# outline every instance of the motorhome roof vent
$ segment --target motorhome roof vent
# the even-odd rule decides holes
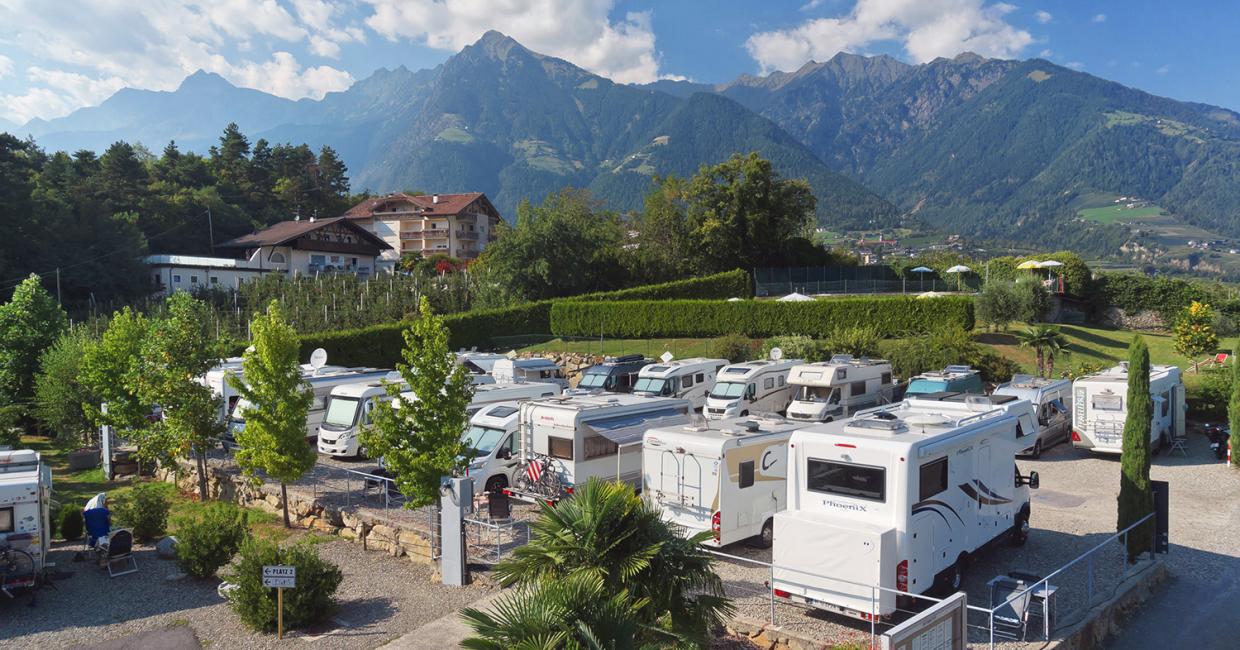
[[[948,365],[944,370],[945,373],[969,373],[973,372],[972,366],[967,365]]]
[[[854,357],[848,354],[838,354],[831,357],[829,363],[834,364],[846,364],[852,362]]]
[[[746,432],[750,432],[751,433],[760,431],[760,423],[754,420],[748,420],[741,423]]]
[[[918,428],[921,433],[925,433],[927,427],[943,427],[953,425],[954,421],[941,415],[935,414],[914,414],[905,418],[904,421],[909,426]]]
[[[892,414],[885,412],[879,412],[869,415],[855,418],[849,422],[849,426],[867,429],[893,432],[902,431],[907,429],[905,422]]]
[[[993,405],[989,396],[983,395],[974,395],[970,394],[965,397],[965,404],[972,410],[987,410]]]
[[[402,381],[403,378],[400,372],[396,371],[392,371],[388,373],[383,377],[383,381],[393,382]]]

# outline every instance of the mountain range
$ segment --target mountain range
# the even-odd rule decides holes
[[[1096,252],[1113,252],[1129,235],[1119,228],[1077,219],[1076,209],[1088,196],[1131,196],[1154,202],[1188,222],[1240,237],[1240,115],[1222,108],[1161,98],[1043,60],[995,60],[968,53],[913,66],[887,56],[867,57],[842,53],[825,62],[810,62],[797,71],[742,77],[723,85],[664,80],[641,86],[618,84],[556,58],[534,53],[498,31],[490,33],[430,71],[383,70],[321,100],[289,100],[234,86],[214,74],[195,72],[174,92],[123,89],[101,104],[55,120],[30,122],[19,129],[50,149],[102,148],[121,138],[157,148],[171,138],[187,149],[206,150],[230,120],[253,138],[333,146],[349,166],[355,190],[485,191],[509,218],[522,198],[537,199],[566,185],[588,187],[614,209],[638,209],[654,175],[688,175],[735,152],[757,151],[771,159],[784,176],[808,179],[819,199],[819,223],[830,228],[889,226],[910,218],[943,230],[994,241],[1064,245]]]

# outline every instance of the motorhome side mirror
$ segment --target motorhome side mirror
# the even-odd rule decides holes
[[[504,450],[500,452],[499,456],[501,460],[511,460],[512,456],[512,452],[509,450]]]
[[[1031,471],[1028,477],[1028,484],[1031,489],[1038,489],[1040,485],[1039,475],[1037,471]]]

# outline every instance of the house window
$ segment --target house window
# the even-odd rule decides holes
[[[312,265],[317,265],[321,266],[325,264],[327,258],[323,255],[310,255],[310,261]]]
[[[566,460],[573,460],[573,439],[569,438],[554,437],[548,436],[548,455],[554,458]]]
[[[947,457],[921,465],[919,475],[919,501],[923,501],[946,490],[948,482],[948,460]]]
[[[211,276],[209,280],[210,284],[214,285],[219,283],[219,278],[216,276]]]
[[[742,489],[752,486],[754,484],[755,468],[755,462],[751,460],[740,463],[739,468],[739,488]]]
[[[198,276],[194,275],[193,274],[190,278],[190,283],[193,284],[197,284],[198,282]]]
[[[181,283],[182,279],[181,275],[177,274],[176,274],[172,276],[172,281],[175,283]]]

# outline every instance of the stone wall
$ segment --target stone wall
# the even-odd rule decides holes
[[[551,360],[563,369],[571,387],[576,387],[582,375],[587,368],[603,362],[606,358],[602,355],[571,352],[545,353],[532,353],[526,352],[517,354],[521,358],[545,358]]]
[[[1131,313],[1115,307],[1110,307],[1103,314],[1103,323],[1122,329],[1145,331],[1166,329],[1167,325],[1158,313],[1151,310],[1147,310]]]
[[[1091,609],[1083,620],[1064,631],[1062,637],[1046,645],[1047,649],[1062,650],[1089,650],[1106,647],[1106,639],[1120,630],[1124,621],[1141,607],[1165,581],[1169,574],[1164,561],[1158,558],[1154,564],[1127,578],[1120,586],[1115,596]]]

